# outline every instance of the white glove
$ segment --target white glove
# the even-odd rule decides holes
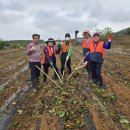
[[[85,67],[88,63],[88,62],[87,60],[84,64]]]
[[[67,56],[66,59],[67,62],[69,60],[69,56]]]
[[[86,54],[86,57],[89,53],[88,51]]]
[[[53,62],[50,62],[50,65],[53,66]]]
[[[111,42],[113,40],[109,39],[108,38],[108,42]]]
[[[29,50],[33,51],[36,51],[36,49],[33,45],[32,48]]]

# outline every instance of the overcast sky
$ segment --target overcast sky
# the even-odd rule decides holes
[[[41,35],[41,39],[47,40],[50,36],[56,39],[63,39],[66,32],[69,32],[74,38],[74,33],[75,29],[80,31],[80,35],[81,37],[81,32],[85,31],[83,30],[91,29],[91,33],[92,32],[97,28],[111,27],[114,32],[127,27],[130,26],[130,0],[20,0],[0,0],[0,37],[4,40],[20,39],[23,40],[27,39],[31,39],[31,35],[34,33],[38,33]]]

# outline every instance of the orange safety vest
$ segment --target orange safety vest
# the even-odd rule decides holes
[[[53,51],[53,53],[50,47],[48,45],[47,47],[49,55],[50,56],[55,56],[56,54],[56,48],[54,47],[52,47]]]
[[[70,41],[67,47],[65,43],[62,44],[62,52],[68,52],[70,48],[71,44]]]
[[[88,47],[89,49],[90,47],[90,53],[98,52],[103,54],[103,58],[105,54],[105,49],[103,48],[104,42],[100,41],[97,43],[97,46],[94,46],[94,42],[92,41],[91,41]]]
[[[48,53],[50,57],[53,56],[54,56],[55,58],[57,49],[54,47],[52,47],[53,51],[53,53],[50,47],[48,45],[47,47]],[[44,64],[45,64],[46,60],[46,57],[44,53],[42,59],[41,63]]]
[[[83,47],[84,48],[88,48],[89,43],[92,42],[93,39],[91,37],[88,42],[87,44],[87,39],[84,39],[83,41],[83,45],[82,43]]]

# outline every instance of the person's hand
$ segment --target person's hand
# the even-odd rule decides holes
[[[50,62],[50,65],[53,66],[53,62]]]
[[[30,50],[32,51],[36,51],[36,49],[33,45]]]
[[[85,56],[86,56],[90,53],[88,51]]]
[[[69,60],[69,56],[67,56],[66,59],[67,62]]]
[[[87,60],[84,64],[85,67],[88,63],[88,62]]]
[[[60,44],[61,45],[64,43],[61,41]]]
[[[111,34],[108,36],[108,42],[111,42],[113,37]]]

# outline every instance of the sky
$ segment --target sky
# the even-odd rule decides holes
[[[25,40],[30,39],[32,38],[32,34],[37,33],[41,35],[41,39],[47,40],[49,38],[60,39],[64,39],[65,32],[66,33],[70,33],[73,39],[74,35],[75,30],[79,30],[79,35],[81,38],[83,30],[90,30],[92,34],[95,30],[97,28],[103,29],[104,27],[108,27],[112,28],[113,32],[115,32],[125,28],[130,27],[130,0],[20,0],[0,0],[0,37],[4,40]]]

